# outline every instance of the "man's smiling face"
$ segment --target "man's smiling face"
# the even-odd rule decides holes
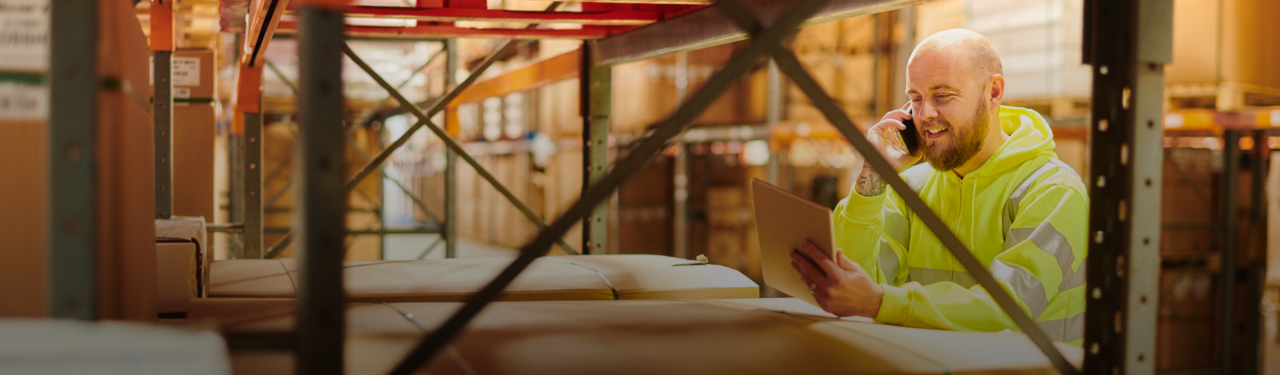
[[[907,64],[906,87],[913,111],[912,117],[917,125],[922,159],[938,170],[955,172],[962,176],[978,168],[1000,148],[1006,137],[998,120],[1000,103],[1003,99],[1004,85],[1003,69],[999,54],[994,45],[982,35],[963,29],[952,29],[933,34],[921,42],[913,52]]]
[[[939,49],[919,52],[908,63],[907,78],[907,93],[912,102],[913,118],[919,135],[922,158],[937,170],[948,171],[959,167],[972,158],[981,150],[989,131],[988,126],[990,119],[986,83],[966,55],[954,50]]]

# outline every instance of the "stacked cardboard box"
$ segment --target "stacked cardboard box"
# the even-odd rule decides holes
[[[1156,370],[1172,370],[1208,367],[1218,363],[1217,355],[1221,350],[1218,342],[1220,297],[1220,279],[1214,270],[1193,269],[1183,273],[1178,269],[1163,269],[1160,276],[1162,292],[1158,314],[1157,331]],[[1242,348],[1246,335],[1243,329],[1247,315],[1259,313],[1255,306],[1251,311],[1247,296],[1248,285],[1237,282],[1235,296],[1233,344],[1236,348]],[[1245,357],[1243,351],[1237,350],[1231,362],[1239,364]]]
[[[156,250],[157,304],[159,313],[187,313],[191,298],[203,297],[207,294],[206,283],[213,258],[211,252],[207,250],[205,221],[200,217],[175,217],[170,219],[157,219],[155,231],[156,237]]]
[[[456,349],[423,366],[423,371],[438,374],[495,373],[526,374],[585,374],[618,373],[704,374],[715,373],[752,374],[807,373],[874,374],[951,374],[958,373],[1041,374],[1054,372],[1051,363],[1022,335],[988,332],[958,332],[912,328],[838,319],[796,299],[769,298],[710,301],[560,301],[493,302],[451,345]],[[422,327],[436,327],[458,308],[454,303],[393,303],[350,306],[347,310],[347,373],[386,373],[423,337]],[[215,320],[228,332],[290,332],[296,325],[294,303],[267,300],[209,301],[197,316]],[[236,369],[246,374],[275,374],[295,372],[291,353],[241,353],[232,353]],[[1058,343],[1057,347],[1071,364],[1079,366],[1085,354],[1080,348]]]
[[[1274,15],[1280,12],[1280,3],[1267,0],[1183,0],[1174,2],[1174,15],[1173,63],[1165,67],[1165,79],[1174,107],[1198,107],[1215,108],[1220,111],[1233,111],[1245,106],[1280,105],[1280,75],[1274,67],[1274,61],[1280,58],[1280,50],[1263,47],[1280,37],[1280,29],[1274,21]]]
[[[214,222],[214,149],[216,118],[216,103],[215,51],[204,49],[178,49],[173,53],[173,131],[174,173],[173,212],[175,216],[196,216],[204,218],[206,222]]]
[[[1217,249],[1217,237],[1211,224],[1219,218],[1220,207],[1217,199],[1219,188],[1216,177],[1220,157],[1209,149],[1171,148],[1165,150],[1162,186],[1162,221],[1167,229],[1161,231],[1161,255],[1166,260],[1187,260],[1200,253],[1208,254],[1207,249]]]
[[[1091,75],[1089,67],[1082,64],[1083,0],[968,0],[964,26],[986,36],[996,47],[1000,54],[1006,79],[1005,101],[1032,100],[1047,100],[1059,98],[1089,98]]]
[[[535,261],[504,292],[500,299],[534,301],[568,300],[663,299],[718,299],[755,298],[759,296],[757,284],[733,269],[715,265],[678,266],[691,264],[688,260],[662,256],[640,255],[546,256]],[[511,259],[503,257],[412,260],[408,261],[348,261],[344,263],[346,299],[350,302],[463,302],[509,265]],[[295,259],[279,260],[232,260],[216,262],[212,265],[209,296],[215,298],[295,298],[297,289],[293,281],[301,266]]]
[[[98,316],[105,319],[155,320],[156,314],[154,231],[154,189],[152,131],[147,80],[147,43],[133,8],[126,2],[98,2],[99,10],[97,56],[97,73],[100,81],[120,84],[100,86],[97,95],[96,163],[96,228]],[[22,38],[0,38],[7,43],[17,40],[19,44],[0,44],[0,70],[17,79],[1,83],[0,126],[7,132],[0,139],[0,169],[7,181],[0,185],[0,242],[0,256],[5,259],[0,268],[0,316],[46,316],[49,201],[49,179],[48,112],[59,110],[48,95],[48,0],[8,1],[0,7],[5,35],[26,35]]]

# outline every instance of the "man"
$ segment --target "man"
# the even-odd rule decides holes
[[[957,29],[933,34],[916,48],[908,62],[906,84],[911,102],[892,112],[868,130],[868,140],[879,151],[1050,338],[1081,346],[1085,305],[1085,268],[1088,197],[1082,179],[1055,156],[1052,132],[1040,115],[1029,109],[1001,106],[1006,85],[998,52],[986,38],[972,31]],[[837,206],[833,218],[838,256],[834,262],[810,242],[792,254],[793,264],[824,309],[839,316],[865,316],[888,324],[966,331],[1020,330],[986,292],[872,168],[864,166],[852,193]],[[917,127],[920,149],[915,156],[903,150],[897,132],[907,129],[901,121],[912,118]]]

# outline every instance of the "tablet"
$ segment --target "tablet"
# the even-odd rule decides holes
[[[817,302],[797,271],[791,265],[792,261],[789,254],[796,249],[800,249],[802,242],[807,239],[827,251],[830,259],[835,260],[835,251],[832,218],[832,210],[825,206],[815,203],[758,179],[752,179],[752,194],[763,276],[766,284],[793,297],[803,300],[817,306]]]

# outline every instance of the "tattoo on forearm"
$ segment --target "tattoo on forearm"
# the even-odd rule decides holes
[[[865,165],[858,178],[855,188],[856,192],[863,196],[869,197],[879,195],[885,191],[886,182],[881,177],[870,165]]]

